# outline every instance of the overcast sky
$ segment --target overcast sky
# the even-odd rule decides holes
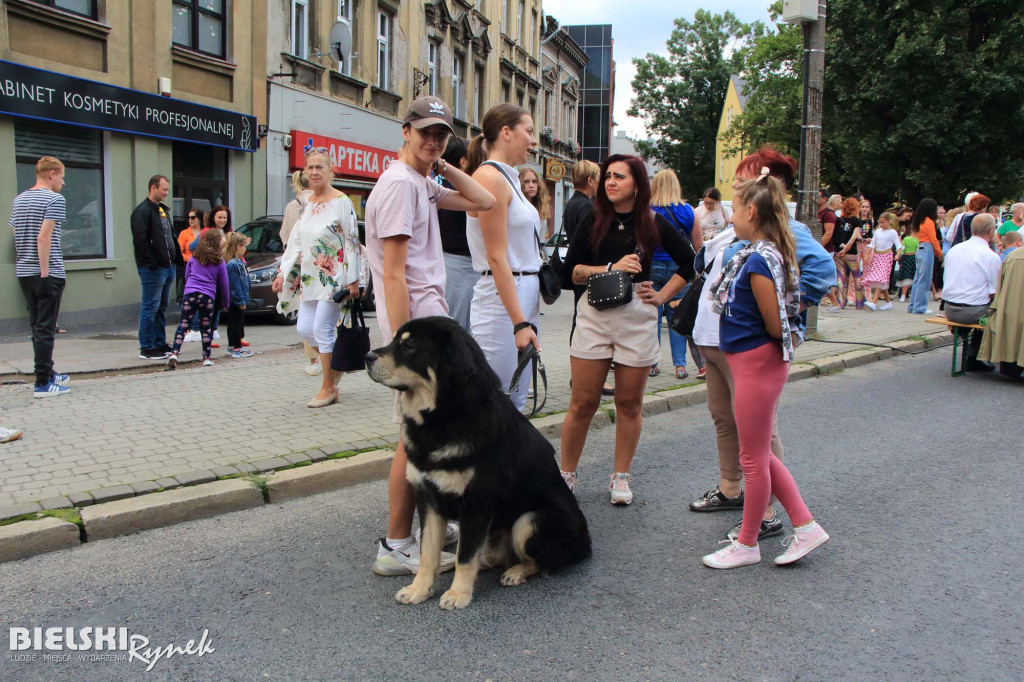
[[[633,57],[642,57],[651,52],[666,54],[665,44],[674,27],[673,20],[681,16],[691,20],[700,7],[718,14],[730,10],[742,21],[749,22],[756,20],[768,21],[767,9],[771,0],[591,0],[544,0],[543,6],[545,13],[554,17],[563,25],[588,24],[613,24],[613,57],[616,63],[615,99],[613,113],[615,122],[633,137],[645,137],[642,120],[625,116],[633,96],[631,84],[636,72],[632,62]]]

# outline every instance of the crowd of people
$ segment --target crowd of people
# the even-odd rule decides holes
[[[613,373],[616,435],[607,489],[613,506],[633,503],[631,465],[641,435],[643,394],[648,378],[658,374],[662,325],[694,279],[701,284],[691,336],[669,335],[676,378],[685,379],[687,347],[708,387],[708,407],[717,435],[720,481],[688,506],[695,512],[742,511],[742,518],[726,536],[727,547],[704,556],[703,564],[721,570],[760,562],[758,541],[784,532],[774,501],[781,503],[794,527],[776,564],[793,563],[829,539],[804,503],[784,460],[775,411],[811,305],[889,310],[898,287],[910,313],[926,314],[929,292],[941,298],[949,321],[970,324],[988,316],[988,333],[971,335],[969,370],[999,362],[1002,373],[1019,378],[1024,360],[1021,319],[1024,204],[1013,204],[1010,219],[998,227],[983,195],[971,194],[962,210],[947,212],[927,198],[912,210],[898,205],[876,217],[866,198],[821,195],[819,207],[824,236],[816,240],[807,226],[791,218],[786,204],[797,162],[769,148],[747,156],[737,167],[731,211],[716,188],[706,190],[696,211],[686,203],[674,172],[662,169],[652,180],[638,157],[612,154],[600,165],[580,160],[571,172],[575,193],[566,205],[562,226],[569,245],[559,272],[563,289],[576,297],[570,342],[571,396],[561,435],[560,470],[570,491],[583,484],[576,472],[590,425]],[[509,386],[521,351],[541,347],[541,225],[550,216],[550,199],[536,171],[523,168],[537,144],[533,120],[524,108],[502,103],[485,112],[481,134],[468,141],[455,137],[451,110],[435,96],[415,99],[404,118],[399,156],[382,174],[367,200],[365,244],[360,243],[352,201],[332,185],[334,169],[327,149],[309,149],[304,169],[293,176],[296,198],[287,208],[281,236],[286,246],[274,285],[281,313],[297,311],[297,331],[307,350],[307,373],[322,375],[321,386],[307,406],[320,409],[338,401],[340,373],[330,369],[342,302],[355,300],[372,280],[380,329],[385,344],[408,319],[449,314],[475,339],[515,407],[524,408],[529,385]],[[139,328],[141,357],[165,359],[172,370],[189,335],[201,341],[204,365],[211,365],[219,310],[227,311],[229,354],[246,358],[244,317],[250,291],[244,261],[247,238],[232,231],[228,207],[188,212],[189,229],[172,238],[166,176],[155,175],[131,220],[143,297]],[[15,231],[19,279],[29,307],[36,357],[35,396],[65,395],[70,377],[53,371],[53,338],[63,281],[59,225],[64,218],[63,165],[46,156],[37,165],[37,185],[17,197],[10,222]],[[389,476],[388,532],[379,540],[372,570],[385,576],[412,573],[418,569],[418,543],[412,532],[415,504],[406,473],[405,445],[399,443]],[[176,246],[186,260],[180,322],[171,346],[163,335]],[[599,299],[594,283],[605,278],[621,283],[616,294]],[[441,569],[452,568],[455,556],[445,553]],[[448,540],[457,539],[458,527],[448,526]]]

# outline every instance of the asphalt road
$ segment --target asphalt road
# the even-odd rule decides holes
[[[1023,679],[1024,601],[1021,516],[1021,389],[990,376],[949,377],[947,350],[889,361],[787,386],[780,415],[788,462],[812,511],[833,540],[793,567],[774,567],[778,537],[762,543],[762,564],[719,573],[699,563],[737,519],[734,513],[694,514],[685,505],[718,480],[712,427],[704,406],[647,419],[634,469],[636,502],[629,508],[613,508],[607,502],[606,481],[611,465],[612,427],[591,434],[580,470],[579,496],[595,541],[594,559],[561,575],[535,578],[524,586],[501,588],[496,571],[480,575],[474,601],[464,612],[441,611],[435,598],[419,606],[398,605],[392,597],[408,578],[380,578],[369,573],[374,541],[385,528],[385,485],[380,483],[83,546],[0,566],[0,602],[7,625],[30,627],[117,626],[148,637],[152,645],[183,644],[208,630],[213,653],[160,660],[148,674],[142,662],[58,662],[3,659],[2,680],[484,680],[1018,680]]]

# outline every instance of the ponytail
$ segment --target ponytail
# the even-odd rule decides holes
[[[468,163],[465,173],[471,176],[475,171],[488,158],[488,151],[486,147],[486,141],[482,133],[473,137],[469,142],[466,159]]]

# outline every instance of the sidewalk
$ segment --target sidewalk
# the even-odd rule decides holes
[[[245,361],[223,358],[226,342],[214,353],[215,367],[205,369],[191,363],[174,372],[124,373],[96,378],[74,378],[75,373],[108,373],[157,366],[137,359],[137,344],[133,330],[105,333],[73,332],[58,337],[55,354],[58,370],[73,373],[71,395],[38,401],[31,397],[32,347],[25,337],[0,340],[0,374],[24,373],[23,383],[0,386],[0,425],[25,429],[24,439],[0,446],[0,507],[117,486],[122,495],[154,491],[167,477],[189,475],[194,481],[255,469],[243,464],[320,449],[330,453],[384,446],[396,441],[398,429],[392,418],[392,393],[360,372],[342,378],[340,403],[317,411],[304,406],[318,388],[320,377],[307,377],[294,328],[248,323],[247,336],[258,355]],[[887,312],[854,311],[819,315],[819,335],[826,340],[884,343],[942,330],[897,307]],[[568,331],[571,325],[572,297],[565,295],[552,307],[545,306],[541,338],[550,391],[545,413],[567,410],[569,395]],[[673,374],[666,333],[663,343],[661,375],[648,381],[648,393],[695,383],[696,368],[689,362],[690,380],[678,381]],[[797,350],[797,363],[858,349],[857,345],[836,345],[809,341]],[[199,359],[199,344],[186,344],[182,360]],[[381,342],[375,320],[369,320],[373,345]],[[95,497],[111,497],[108,491]]]

